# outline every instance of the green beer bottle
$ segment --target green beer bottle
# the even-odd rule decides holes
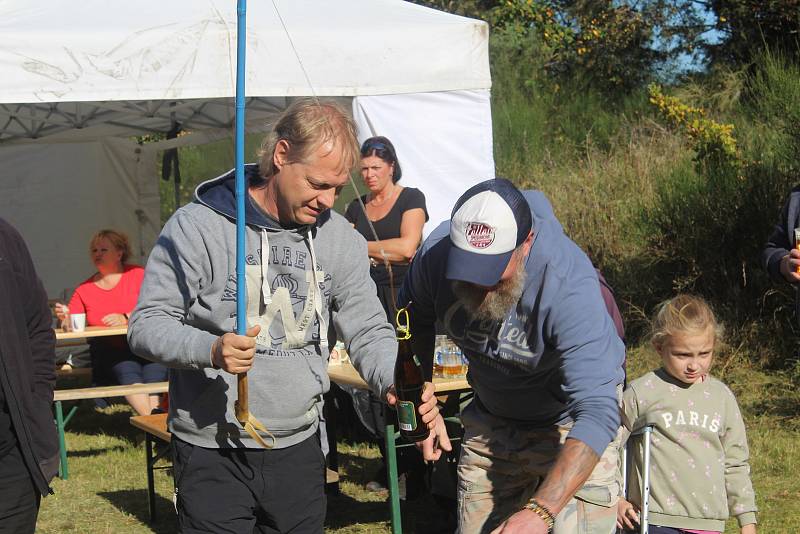
[[[398,350],[394,373],[395,379],[395,387],[398,400],[397,404],[398,424],[400,433],[406,440],[415,442],[425,440],[429,434],[427,426],[423,423],[419,414],[419,408],[424,385],[424,377],[422,367],[419,360],[412,349],[410,332],[407,327],[397,326]]]

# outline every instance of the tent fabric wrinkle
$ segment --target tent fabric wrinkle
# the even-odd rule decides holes
[[[186,101],[155,101],[56,103],[26,104],[0,104],[0,141],[15,141],[23,139],[34,139],[55,136],[66,132],[70,137],[99,138],[107,136],[139,135],[155,131],[166,132],[172,128],[174,119],[186,130],[201,130],[213,128],[232,128],[234,123],[234,110],[229,99],[200,100]],[[257,117],[271,117],[286,107],[286,97],[254,97],[246,99],[248,114]]]
[[[218,0],[181,0],[116,3],[111,17],[97,14],[108,13],[108,4],[100,0],[48,0],[35,5],[17,0],[0,3],[0,32],[5,38],[0,50],[0,71],[5,73],[0,103],[77,102],[210,99],[235,96],[236,2]],[[489,89],[491,83],[489,74],[486,23],[446,14],[397,0],[365,1],[275,0],[292,41],[280,23],[271,2],[253,2],[248,8],[247,41],[251,63],[246,82],[248,96],[309,96],[313,93],[335,96],[421,92],[435,90]],[[309,87],[294,51],[295,48],[314,87]],[[48,6],[43,15],[40,4]]]

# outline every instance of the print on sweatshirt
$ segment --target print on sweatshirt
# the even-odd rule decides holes
[[[262,329],[255,342],[272,355],[291,355],[290,349],[302,348],[307,341],[318,342],[319,338],[319,323],[315,315],[314,304],[318,290],[322,294],[325,309],[329,307],[331,295],[330,286],[331,277],[317,264],[317,279],[324,282],[315,290],[314,275],[308,268],[310,253],[284,246],[271,245],[268,266],[265,270],[256,261],[261,255],[261,248],[256,255],[246,256],[247,322],[249,327],[259,324]],[[236,303],[236,273],[228,275],[226,285],[220,301]],[[262,277],[266,272],[275,277],[268,276],[266,289]],[[235,320],[235,310],[229,316]]]
[[[679,410],[672,412],[666,411],[660,415],[663,420],[664,428],[671,428],[673,421],[676,426],[686,425],[696,427],[707,428],[710,432],[715,433],[720,429],[720,414],[716,413],[710,416],[707,414],[700,413],[695,411],[687,410],[685,415],[684,410]]]

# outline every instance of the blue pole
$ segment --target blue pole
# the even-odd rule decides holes
[[[245,335],[247,330],[246,317],[247,302],[246,289],[245,254],[246,241],[245,236],[245,203],[247,192],[244,173],[245,96],[246,0],[237,0],[237,67],[235,109],[235,171],[237,243],[236,251],[237,295],[237,307],[236,332],[240,335]],[[265,448],[272,448],[276,438],[249,412],[247,372],[237,374],[237,399],[235,403],[236,417],[247,433]],[[259,430],[268,434],[272,440],[272,445],[267,444],[259,434]]]
[[[246,246],[245,235],[245,201],[247,193],[244,174],[245,90],[246,13],[246,0],[237,0],[237,61],[235,107],[235,173],[237,241],[236,271],[237,279],[237,334],[244,335],[247,329],[246,320],[247,298],[246,294],[245,251]]]

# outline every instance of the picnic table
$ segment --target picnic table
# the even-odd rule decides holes
[[[77,405],[71,406],[68,413],[64,414],[62,403],[68,401],[73,401],[111,397],[120,397],[132,394],[141,393],[153,394],[166,392],[168,388],[168,382],[158,382],[160,383],[107,386],[101,386],[81,388],[61,389],[54,391],[54,410],[59,442],[60,466],[60,477],[66,480],[69,476],[65,431],[65,427],[77,410]],[[127,335],[127,325],[110,327],[104,326],[91,326],[82,331],[66,331],[60,328],[54,329],[57,343],[68,345],[78,340],[100,337]],[[87,368],[74,368],[65,365],[56,370],[58,376],[81,376],[92,372]]]
[[[90,338],[123,335],[127,335],[127,325],[112,327],[100,326],[88,327],[83,331],[78,332],[70,331],[66,331],[61,328],[54,329],[57,346],[63,347],[70,346],[78,346],[82,345]],[[86,376],[91,374],[91,367],[74,367],[68,363],[57,367],[56,372],[58,377],[67,377]]]
[[[167,427],[167,413],[163,414],[157,414],[133,416],[130,419],[131,425],[144,431],[145,435],[145,447],[147,475],[147,492],[149,516],[151,523],[155,518],[156,513],[155,506],[154,469],[165,469],[168,467],[156,467],[158,460],[167,454],[167,449],[158,450],[154,445],[154,438],[168,444],[171,442],[171,434]]]
[[[341,385],[347,385],[361,389],[368,389],[367,384],[349,361],[328,365],[328,374],[331,381]],[[437,395],[441,394],[465,391],[471,389],[465,377],[455,377],[451,378],[443,377],[434,377],[433,381]]]

